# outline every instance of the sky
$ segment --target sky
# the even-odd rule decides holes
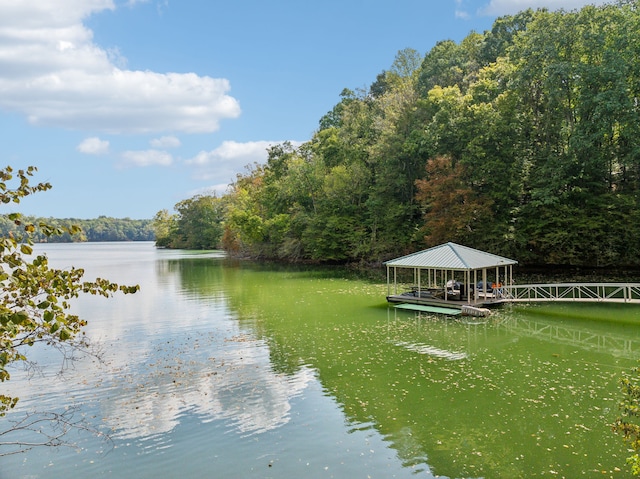
[[[32,182],[50,182],[54,188],[23,199],[19,205],[2,205],[0,214],[15,212],[43,217],[89,219],[104,215],[117,218],[150,219],[160,210],[174,211],[175,204],[198,194],[222,193],[248,165],[266,162],[268,147],[286,141],[298,145],[312,138],[321,117],[339,103],[342,89],[367,89],[379,73],[390,68],[398,51],[411,47],[424,56],[438,41],[449,39],[459,42],[472,31],[488,31],[496,18],[528,8],[575,9],[587,4],[605,3],[599,0],[324,0],[320,3],[289,0],[0,0],[0,135],[2,147],[0,167],[39,168]]]

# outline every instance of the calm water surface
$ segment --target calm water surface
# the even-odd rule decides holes
[[[0,458],[0,479],[125,477],[136,478],[403,478],[630,477],[625,466],[626,448],[609,429],[617,413],[619,377],[636,366],[640,357],[640,306],[560,304],[502,308],[483,320],[454,320],[391,309],[385,302],[386,284],[352,278],[336,270],[289,268],[230,261],[221,254],[156,250],[152,243],[44,245],[54,267],[84,266],[87,279],[99,277],[142,286],[140,293],[108,299],[92,297],[78,299],[73,311],[90,321],[86,333],[101,350],[103,361],[82,357],[60,376],[64,364],[57,354],[35,349],[30,353],[44,368],[36,375],[13,370],[11,382],[1,385],[10,394],[22,397],[17,410],[0,422],[1,427],[31,411],[62,411],[73,404],[80,416],[112,438],[109,442],[82,432],[69,435],[77,448],[35,449],[25,454]]]

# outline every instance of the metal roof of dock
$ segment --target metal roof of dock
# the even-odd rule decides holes
[[[500,267],[517,264],[517,261],[507,258],[450,242],[444,244],[388,261],[384,263],[387,267],[417,268],[468,271],[496,267]]]

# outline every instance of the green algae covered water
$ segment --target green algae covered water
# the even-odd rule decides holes
[[[0,421],[3,430],[28,412],[74,410],[74,417],[83,419],[109,438],[99,437],[84,431],[71,431],[66,439],[76,447],[36,448],[24,454],[0,457],[0,479],[118,477],[145,478],[405,478],[630,477],[625,461],[629,453],[610,427],[618,412],[620,376],[636,367],[640,358],[640,305],[564,304],[504,306],[487,319],[451,319],[390,308],[385,301],[386,284],[355,278],[336,269],[295,268],[230,261],[218,252],[183,252],[156,250],[151,243],[101,243],[42,246],[55,267],[83,266],[89,279],[99,276],[142,287],[137,295],[111,298],[80,298],[73,310],[90,321],[86,333],[100,350],[102,361],[82,356],[60,376],[61,358],[53,352],[34,349],[30,354],[43,366],[36,375],[16,369],[2,390],[22,398],[16,411]]]

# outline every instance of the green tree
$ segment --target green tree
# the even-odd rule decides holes
[[[526,30],[527,26],[535,15],[533,9],[528,9],[511,16],[504,16],[496,19],[490,31],[486,33],[480,54],[483,65],[488,65],[496,61],[499,57],[504,57],[508,55],[508,49],[513,45],[515,37],[521,32]]]
[[[601,7],[588,6],[577,12],[537,12],[525,31],[518,35],[509,53],[515,69],[512,86],[520,101],[518,105],[521,129],[527,132],[527,141],[522,143],[522,151],[530,154],[524,160],[523,199],[519,224],[522,237],[531,239],[522,246],[541,262],[604,265],[620,263],[634,264],[640,249],[635,222],[619,220],[627,213],[637,217],[637,187],[626,188],[636,181],[638,120],[637,99],[639,94],[637,49],[631,28],[638,26],[638,10],[632,5],[606,5]]]
[[[153,219],[153,225],[156,241],[156,246],[161,247],[170,247],[176,227],[176,222],[177,216],[170,214],[168,210],[164,209],[156,213]]]
[[[263,185],[265,181],[265,167],[261,165],[252,165],[245,174],[238,174],[236,180],[232,186],[231,191],[228,195],[228,206],[225,221],[225,230],[223,236],[223,246],[226,250],[239,254],[245,254],[257,257],[263,256],[262,246],[265,239],[265,209],[260,200],[263,195]]]
[[[221,247],[224,230],[224,221],[228,199],[207,195],[197,195],[191,198],[181,201],[175,205],[176,214],[171,214],[166,210],[162,210],[156,213],[153,222],[156,238],[156,246],[167,248],[194,249],[216,249]]]
[[[0,238],[0,332],[0,383],[10,379],[10,367],[17,362],[27,361],[27,348],[39,343],[64,351],[68,348],[83,348],[87,341],[80,333],[86,321],[70,313],[70,301],[83,293],[108,297],[115,292],[133,293],[138,290],[138,286],[122,286],[100,278],[93,281],[83,281],[84,270],[74,267],[69,270],[51,269],[45,255],[32,256],[31,235],[38,229],[48,236],[59,234],[64,230],[45,224],[23,223],[21,215],[16,213],[9,215],[14,224],[21,228],[22,234]],[[48,190],[51,186],[47,183],[39,183],[32,187],[29,180],[37,169],[32,167],[14,172],[11,167],[0,170],[0,202],[5,203],[19,203],[21,199],[31,194]],[[0,394],[0,417],[17,404],[18,398]],[[73,234],[77,229],[72,227],[65,230]],[[3,431],[0,436],[4,436],[8,431]],[[13,446],[21,447],[19,442]]]
[[[225,212],[224,200],[215,196],[205,195],[198,195],[189,199],[179,202],[175,207],[177,215],[173,247],[191,249],[215,249],[220,247],[223,231],[223,223]]]
[[[417,89],[423,97],[435,86],[446,87],[458,86],[464,92],[482,65],[482,49],[485,37],[481,34],[471,32],[459,45],[451,40],[440,41],[426,54],[418,75]]]

